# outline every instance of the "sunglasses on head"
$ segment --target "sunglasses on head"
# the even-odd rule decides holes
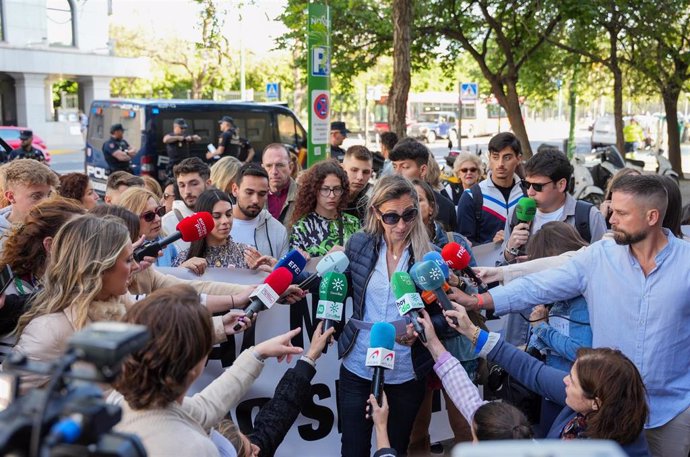
[[[165,206],[158,206],[153,210],[147,211],[141,214],[140,218],[144,219],[147,222],[152,222],[155,218],[157,214],[159,217],[163,217],[166,213],[166,209]]]
[[[524,180],[522,180],[520,184],[523,190],[527,191],[531,186],[536,192],[540,192],[543,190],[544,186],[554,181],[550,181],[543,183],[534,183]]]
[[[407,223],[411,222],[417,217],[419,212],[418,208],[411,208],[404,211],[402,215],[394,212],[381,213],[379,209],[375,208],[375,209],[380,216],[384,224],[389,225],[395,225],[399,223],[400,219]]]

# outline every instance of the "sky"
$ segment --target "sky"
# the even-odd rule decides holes
[[[175,36],[195,42],[199,35],[196,28],[199,6],[192,1],[188,0],[113,0],[111,21],[116,24],[135,28],[142,27],[154,31],[156,35],[162,38]],[[275,46],[274,39],[282,34],[287,30],[282,22],[273,20],[284,10],[286,0],[223,0],[218,3],[220,8],[224,8],[228,11],[225,17],[224,31],[234,49],[239,49],[241,36],[245,48],[259,55],[269,54]],[[240,24],[238,7],[239,3],[244,3],[243,12],[243,20]]]

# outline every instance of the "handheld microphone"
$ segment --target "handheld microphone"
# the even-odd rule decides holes
[[[522,197],[517,203],[515,209],[516,218],[519,223],[531,223],[535,218],[537,207],[536,202],[533,198],[527,197]],[[517,255],[525,255],[525,245],[519,247]],[[512,232],[517,224],[511,224],[510,228]]]
[[[181,238],[184,242],[191,242],[199,240],[207,236],[213,229],[215,225],[211,214],[207,212],[198,212],[181,220],[176,227],[176,232],[160,240],[147,243],[136,249],[133,254],[134,259],[138,262],[142,261],[146,257],[157,257],[159,251]]]
[[[442,250],[442,257],[450,268],[460,271],[474,282],[477,286],[480,293],[487,292],[488,288],[476,275],[469,265],[471,258],[468,251],[458,243],[452,242],[445,245]]]
[[[395,352],[393,350],[395,338],[395,328],[391,323],[385,322],[378,322],[373,324],[370,333],[370,346],[367,350],[366,364],[364,365],[373,367],[373,372],[371,392],[380,406],[382,403],[382,398],[384,387],[384,369],[394,369]],[[368,411],[371,418],[372,409],[369,405]]]
[[[274,270],[282,267],[286,268],[291,272],[292,276],[292,282],[294,282],[297,278],[303,271],[306,265],[307,261],[301,253],[297,250],[293,249],[281,257],[275,265]]]
[[[433,291],[429,290],[424,290],[420,295],[425,304],[431,304],[437,301],[436,297]],[[450,289],[450,285],[446,283],[444,283],[442,287],[443,291],[447,293]]]
[[[323,277],[324,274],[330,271],[341,273],[344,273],[349,265],[349,260],[343,251],[335,251],[323,257],[316,266],[316,271],[299,284],[298,288],[305,290],[310,288],[316,280]]]
[[[443,273],[446,282],[449,278],[449,272],[450,274],[449,268],[444,259],[440,253],[435,251],[431,251],[423,256],[423,261],[431,260],[435,262],[441,269]]]
[[[284,267],[279,267],[272,272],[265,278],[264,283],[255,289],[250,296],[250,303],[245,310],[246,318],[251,319],[253,315],[264,309],[270,309],[278,300],[280,296],[289,286],[293,277],[291,271]],[[236,324],[233,330],[238,331],[243,327],[239,324]]]
[[[401,316],[410,316],[414,329],[418,334],[421,341],[425,343],[427,341],[424,329],[417,319],[420,315],[418,310],[424,308],[424,305],[419,294],[417,292],[415,286],[409,273],[400,271],[395,271],[391,278],[391,287],[396,299],[396,305]]]
[[[418,287],[424,290],[429,290],[433,292],[442,308],[446,310],[452,310],[454,309],[443,289],[444,280],[442,271],[434,261],[423,261],[414,271],[412,278]]]
[[[336,272],[327,272],[324,275],[319,287],[319,301],[317,307],[316,317],[323,320],[322,332],[325,332],[335,324],[333,323],[342,321],[343,310],[348,288],[346,276],[342,273]],[[322,352],[326,353],[327,345]]]

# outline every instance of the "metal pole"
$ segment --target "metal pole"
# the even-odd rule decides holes
[[[368,85],[365,85],[365,94],[364,115],[365,119],[364,126],[364,143],[365,147],[368,147],[368,137],[369,125],[368,108],[369,96],[368,89]]]
[[[458,130],[457,134],[458,142],[458,150],[462,150],[462,120],[463,116],[462,91],[462,84],[460,81],[458,86],[459,90],[458,107],[459,114],[458,115]]]

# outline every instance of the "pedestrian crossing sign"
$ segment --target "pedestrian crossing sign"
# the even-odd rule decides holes
[[[280,98],[280,83],[276,82],[270,82],[266,84],[266,98],[269,100],[279,100]]]
[[[474,101],[478,99],[478,84],[470,82],[471,83],[461,83],[461,89],[460,93],[462,101]]]

